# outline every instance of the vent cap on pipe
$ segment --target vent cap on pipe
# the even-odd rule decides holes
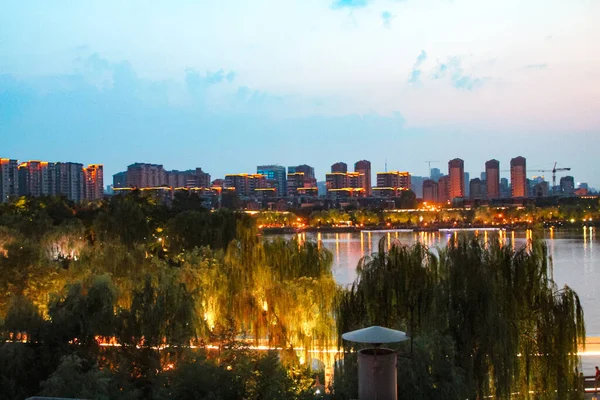
[[[392,343],[405,341],[410,339],[405,332],[399,331],[378,326],[372,326],[370,327],[345,333],[341,336],[345,340],[360,343],[375,344]]]

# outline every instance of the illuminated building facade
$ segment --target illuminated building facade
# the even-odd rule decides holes
[[[409,172],[392,171],[388,172],[381,172],[377,173],[377,185],[374,189],[374,194],[380,197],[395,197],[399,195],[401,191],[410,190],[411,184],[411,176]]]
[[[447,203],[450,199],[450,179],[448,175],[444,175],[438,179],[438,202],[441,203]]]
[[[92,164],[84,169],[85,185],[85,199],[89,201],[94,201],[101,200],[104,194],[103,165],[97,164]]]
[[[520,156],[515,158],[511,159],[510,163],[511,185],[511,196],[514,198],[523,198],[528,196],[528,188],[526,174],[526,159]]]
[[[54,195],[56,194],[55,177],[55,165],[42,161],[27,161],[29,162],[24,162],[19,165],[19,194],[22,195],[39,196]]]
[[[199,167],[194,170],[179,171],[177,170],[165,171],[166,177],[166,182],[167,186],[175,188],[210,188],[210,174],[206,173]]]
[[[282,166],[278,165],[262,165],[257,167],[257,174],[260,174],[266,176],[266,179],[274,182],[274,186],[280,196],[284,196],[287,192],[286,180],[286,168]]]
[[[235,190],[236,193],[241,196],[249,196],[255,193],[256,190],[264,189],[268,188],[267,180],[265,176],[260,174],[255,174],[241,173],[239,174],[229,174],[225,175],[224,185],[224,189]]]
[[[487,188],[487,192],[486,194],[488,199],[496,199],[500,197],[500,164],[498,160],[493,159],[485,162],[485,177]]]
[[[371,165],[370,161],[364,160],[360,160],[354,164],[354,171],[363,175],[364,176],[363,183],[364,192],[365,196],[372,196],[372,181],[371,183],[372,178]]]
[[[340,189],[348,187],[348,178],[346,173],[342,172],[334,172],[326,174],[326,183],[327,191]]]
[[[19,175],[18,160],[16,160],[5,158],[0,158],[0,202],[7,202],[11,197],[19,196]]]
[[[365,186],[365,175],[359,172],[334,172],[326,174],[326,186],[328,195],[338,197],[355,197],[357,196],[364,197],[366,193]]]
[[[423,189],[423,201],[430,203],[438,203],[438,185],[434,180],[428,179],[423,182],[422,191]]]
[[[305,174],[302,172],[287,173],[287,196],[298,196],[298,189],[304,187],[305,179]]]
[[[461,198],[465,197],[465,189],[464,160],[457,158],[452,160],[448,162],[449,176],[449,196],[450,200],[457,198]]]
[[[314,168],[308,165],[304,164],[303,165],[295,166],[289,166],[288,169],[288,174],[299,173],[303,173],[306,179],[315,179],[315,175]]]
[[[288,167],[287,182],[286,181],[287,188],[287,196],[312,195],[317,189],[317,182],[315,177],[314,168],[308,165],[305,164],[301,165]]]
[[[127,181],[127,187],[136,188],[143,188],[165,186],[167,183],[166,173],[162,165],[143,163],[135,163],[128,166],[126,175]]]
[[[293,172],[287,174],[287,196],[294,196],[303,195],[310,196],[318,192],[316,180],[314,177],[307,177],[304,172]]]
[[[243,173],[241,174],[226,174],[224,181],[224,189],[233,189],[239,195],[246,195],[249,193],[248,182],[248,173]]]

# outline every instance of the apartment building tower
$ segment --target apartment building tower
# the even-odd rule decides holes
[[[526,159],[520,156],[515,158],[511,159],[510,163],[511,185],[511,196],[514,198],[523,198],[528,196],[528,187],[526,175]]]
[[[428,179],[423,181],[423,187],[422,185],[423,195],[423,201],[429,203],[438,203],[438,185],[434,180]]]
[[[155,164],[141,163],[137,163],[137,162],[128,166],[126,175],[127,183],[127,187],[138,188],[145,188],[162,186],[167,185],[166,173],[162,165]]]
[[[88,201],[95,201],[103,199],[104,192],[103,169],[103,165],[97,164],[92,164],[87,166],[84,170],[85,186],[85,199]]]
[[[286,182],[287,184],[286,168],[282,166],[278,165],[261,165],[257,167],[257,173],[265,176],[268,181],[274,182],[274,186],[278,195],[283,196],[287,193],[287,189]]]
[[[448,162],[449,176],[449,196],[450,200],[457,198],[461,198],[465,197],[465,185],[464,164],[464,160],[457,158],[452,160]]]
[[[500,197],[500,165],[498,160],[493,159],[485,162],[485,179],[487,186],[487,192],[486,194],[488,199],[496,199]]]
[[[75,202],[80,202],[84,200],[85,186],[85,181],[83,164],[70,162],[57,162],[55,165],[55,174],[56,194],[64,196],[68,199]]]
[[[12,197],[19,196],[19,171],[18,167],[19,165],[18,160],[4,158],[0,158],[0,203],[8,201]]]
[[[360,160],[354,164],[354,171],[364,176],[363,183],[364,192],[365,196],[372,196],[372,183],[371,181],[372,177],[371,166],[371,162],[366,160]]]
[[[43,161],[33,160],[19,164],[19,195],[39,196],[56,195],[55,174],[55,164]]]

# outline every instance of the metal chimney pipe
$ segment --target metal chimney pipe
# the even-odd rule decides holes
[[[358,384],[359,400],[397,400],[397,355],[393,350],[386,348],[367,348],[358,351],[358,376],[359,380]]]

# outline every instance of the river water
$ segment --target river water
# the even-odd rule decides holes
[[[543,232],[553,264],[554,280],[559,287],[568,285],[578,293],[584,310],[588,336],[600,336],[600,309],[598,302],[600,283],[600,239],[595,228],[588,227],[579,229],[548,229]],[[317,241],[333,254],[333,274],[338,283],[344,285],[352,284],[356,277],[356,265],[362,257],[377,251],[380,240],[384,237],[387,239],[386,243],[397,241],[403,244],[413,244],[418,241],[424,243],[433,249],[445,246],[451,236],[458,233],[449,231],[439,232],[396,231],[363,231],[359,233],[302,233],[297,235],[300,239]],[[497,233],[503,238],[511,241],[515,247],[525,246],[532,231],[510,232],[501,231]],[[494,233],[486,231],[473,232],[485,239]],[[289,238],[293,235],[284,235]]]
[[[600,309],[599,305],[600,271],[600,239],[596,228],[586,227],[578,229],[546,229],[543,233],[553,265],[553,275],[555,283],[560,287],[567,285],[576,291],[580,298],[584,311],[588,341],[587,351],[581,354],[581,368],[585,375],[594,375],[594,365],[600,365],[600,345],[588,343],[592,341],[597,344],[600,339]],[[377,251],[380,240],[385,236],[387,244],[395,241],[410,245],[419,241],[427,245],[435,252],[436,248],[445,246],[452,235],[459,233],[450,231],[428,232],[396,231],[363,231],[359,233],[301,233],[297,235],[282,235],[287,238],[296,236],[301,240],[316,241],[333,254],[333,273],[337,282],[342,285],[349,285],[356,279],[356,265],[361,258]],[[493,233],[488,231],[480,231],[471,233],[479,235],[484,239],[493,234],[498,235],[504,240],[509,240],[516,249],[526,245],[532,231],[508,232],[502,231]]]

